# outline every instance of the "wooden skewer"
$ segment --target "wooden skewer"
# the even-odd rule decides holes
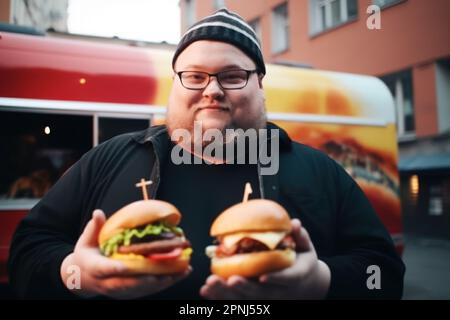
[[[141,187],[142,189],[144,200],[148,200],[147,185],[151,185],[152,183],[152,181],[151,180],[145,181],[146,180],[142,178],[139,183],[136,184],[136,187]]]
[[[243,200],[243,202],[247,202],[249,196],[252,192],[251,184],[247,182],[245,185]]]

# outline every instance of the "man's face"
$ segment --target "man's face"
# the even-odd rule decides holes
[[[243,89],[228,90],[221,88],[216,77],[211,77],[210,81],[206,88],[199,90],[186,89],[180,81],[178,75],[174,75],[174,82],[170,93],[167,118],[167,124],[170,135],[176,128],[184,128],[193,133],[194,121],[201,121],[203,131],[210,129],[219,129],[224,133],[226,129],[236,129],[240,128],[246,130],[250,128],[260,129],[265,127],[266,121],[263,90],[261,80],[257,73],[251,73],[247,84]],[[239,69],[254,70],[256,65],[248,56],[235,46],[222,42],[201,40],[190,44],[179,56],[175,65],[175,72],[186,71],[200,71],[214,74],[222,71]]]

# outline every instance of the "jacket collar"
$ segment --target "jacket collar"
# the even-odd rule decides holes
[[[169,138],[166,126],[164,125],[159,125],[155,126],[152,126],[147,129],[143,131],[136,132],[132,137],[137,143],[142,144],[146,143],[147,142],[154,142],[155,139],[167,139]]]
[[[280,152],[285,152],[290,151],[292,147],[291,142],[292,144],[292,141],[288,135],[285,130],[273,123],[269,122],[267,124],[267,129],[271,130],[274,129],[278,129],[279,131],[280,145],[279,143],[280,148]]]

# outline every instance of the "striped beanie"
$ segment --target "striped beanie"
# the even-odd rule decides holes
[[[172,65],[174,67],[176,61],[181,52],[194,42],[201,40],[211,40],[225,42],[232,44],[240,49],[254,61],[259,73],[265,74],[266,70],[261,50],[261,46],[255,32],[250,26],[242,17],[223,8],[217,11],[213,14],[199,21],[190,28],[182,37],[173,56]]]

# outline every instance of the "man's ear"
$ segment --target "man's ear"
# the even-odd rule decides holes
[[[258,82],[260,89],[263,89],[263,83],[262,81],[264,77],[264,74],[258,74]]]

